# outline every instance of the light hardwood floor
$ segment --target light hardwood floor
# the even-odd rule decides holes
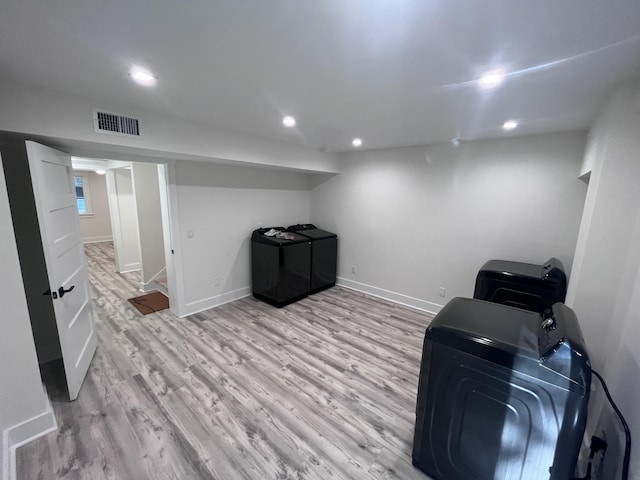
[[[142,317],[125,299],[136,295],[137,275],[115,273],[112,243],[86,245],[99,346],[78,399],[70,404],[53,389],[52,403],[60,429],[17,450],[18,480],[53,479],[220,479],[320,479],[428,479],[410,464],[417,384],[423,336],[431,316],[337,286],[279,310],[249,297],[180,320],[167,310]]]

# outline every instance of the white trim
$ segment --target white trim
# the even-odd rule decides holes
[[[342,277],[337,277],[337,285],[364,293],[406,306],[430,313],[436,315],[443,307],[443,305],[438,304],[399,293],[347,279]]]
[[[252,288],[248,286],[239,289],[227,292],[201,300],[187,303],[180,317],[181,318],[231,302],[252,295]]]
[[[92,237],[87,237],[83,238],[83,243],[87,244],[90,243],[113,242],[113,237],[111,236],[90,236]]]
[[[2,444],[3,452],[2,478],[9,480],[16,480],[16,449],[47,434],[57,430],[58,427],[57,422],[49,401],[47,400],[46,411],[5,430],[3,434]]]
[[[160,192],[163,222],[163,236],[165,244],[165,261],[169,296],[170,310],[173,314],[180,318],[188,315],[185,300],[182,251],[180,233],[181,229],[180,225],[179,204],[177,189],[177,180],[175,162],[168,162],[163,165],[159,165],[158,176],[161,187]]]
[[[161,291],[165,296],[169,297],[167,289],[157,281],[153,280],[145,284],[145,283],[140,282],[139,291],[143,293],[147,293],[155,291]]]
[[[119,218],[120,217],[119,208],[117,197],[117,190],[114,170],[108,170],[106,176],[106,182],[108,199],[114,246],[116,270],[120,271],[119,245],[122,243],[122,237]]]
[[[123,268],[118,270],[118,273],[128,273],[141,270],[141,264],[139,261],[138,263],[126,264]]]

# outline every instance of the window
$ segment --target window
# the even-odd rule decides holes
[[[83,172],[74,174],[74,184],[76,196],[78,213],[81,215],[92,215],[91,201],[88,178],[88,172]]]

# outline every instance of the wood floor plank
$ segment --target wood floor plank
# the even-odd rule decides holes
[[[139,294],[139,273],[117,274],[112,243],[87,244],[86,250],[99,347],[77,401],[70,403],[63,398],[64,389],[51,366],[44,368],[60,430],[17,449],[18,480],[90,479],[149,480],[197,479],[220,480],[279,480],[428,479],[410,464],[419,366],[423,336],[431,317],[425,313],[337,286],[279,310],[250,296],[180,320],[166,310],[143,316],[125,300]]]

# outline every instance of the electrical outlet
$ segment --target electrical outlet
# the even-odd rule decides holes
[[[214,280],[214,286],[216,286],[216,287],[220,286],[220,279],[216,277]]]
[[[354,265],[352,267],[352,274],[357,274],[357,267],[358,266]]]
[[[440,287],[439,290],[439,296],[441,297],[445,297],[446,293],[446,288],[444,287]]]

